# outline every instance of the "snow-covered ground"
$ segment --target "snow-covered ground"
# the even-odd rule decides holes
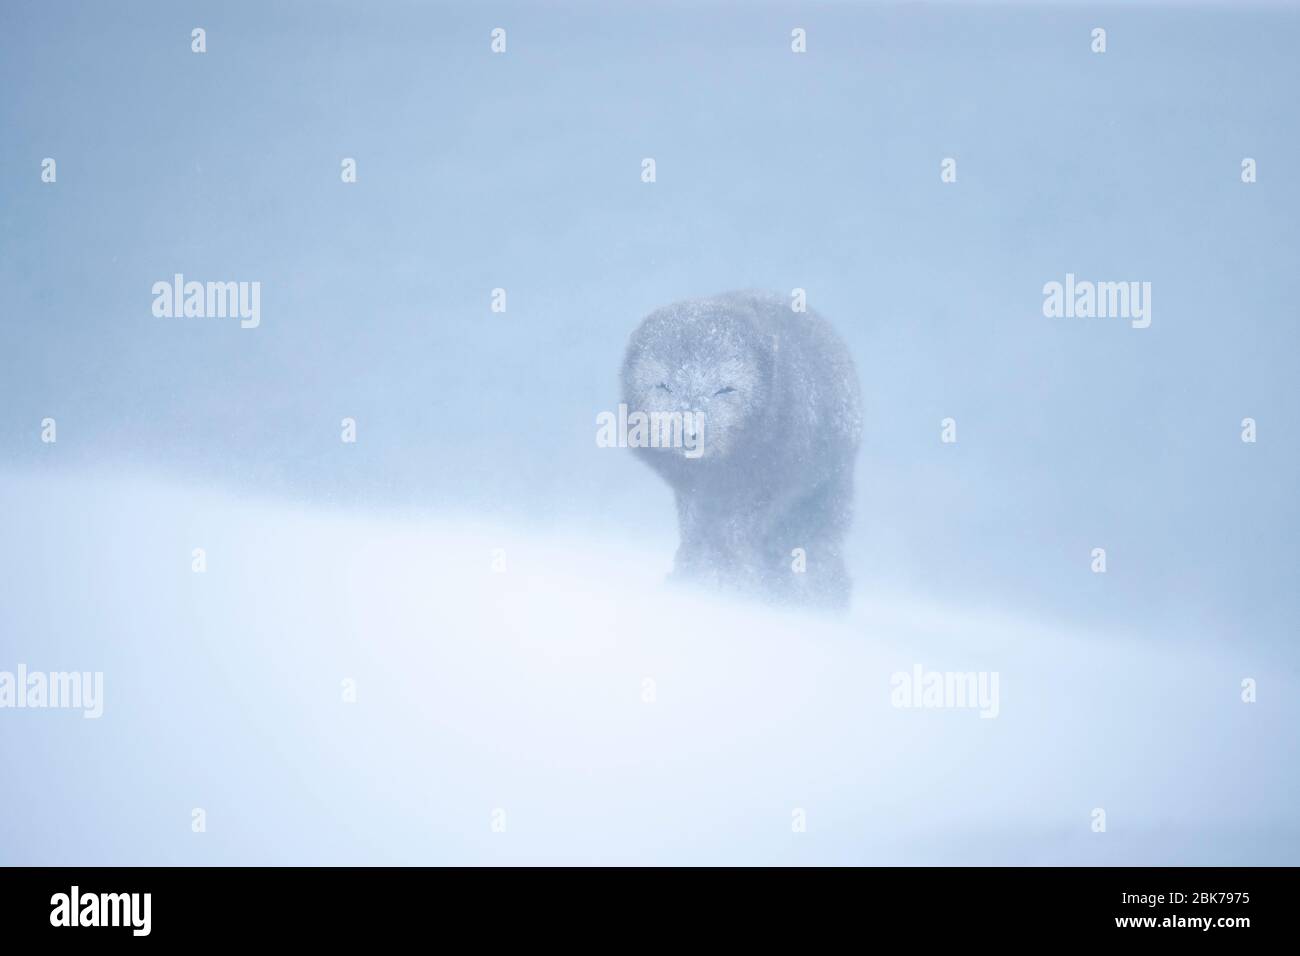
[[[72,711],[8,710],[1,721],[0,858],[5,863],[476,863],[509,862],[710,863],[1300,863],[1300,834],[1294,820],[1298,717],[1296,668],[1265,652],[1154,644],[1120,632],[1082,633],[1062,623],[864,588],[847,618],[814,618],[674,592],[663,585],[672,537],[631,546],[614,535],[572,537],[435,514],[310,509],[140,478],[18,476],[0,478],[0,498],[17,506],[0,546],[2,669],[103,671],[106,701],[98,721]],[[891,706],[891,674],[924,669],[998,673],[998,716],[986,720],[974,709],[907,709]],[[1258,702],[1242,703],[1240,681],[1258,680]],[[207,572],[192,571],[192,548],[206,549]],[[193,809],[206,811],[206,832],[192,832]],[[1094,809],[1106,811],[1106,832],[1093,832]],[[356,703],[344,702],[344,680],[355,681]]]

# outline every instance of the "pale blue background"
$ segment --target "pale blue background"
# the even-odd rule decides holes
[[[1297,677],[1297,241],[1300,15],[1294,5],[620,4],[12,3],[0,9],[0,490],[9,531],[0,530],[0,667],[103,669],[113,690],[99,725],[66,715],[0,712],[0,761],[30,783],[0,786],[0,862],[481,861],[478,850],[416,852],[372,788],[331,778],[326,755],[294,777],[256,743],[285,722],[285,752],[328,753],[328,724],[261,710],[204,678],[233,633],[192,644],[181,624],[241,603],[238,581],[209,606],[186,590],[193,525],[217,528],[234,501],[263,501],[275,521],[317,507],[382,520],[409,509],[510,523],[540,536],[598,531],[667,557],[673,540],[669,495],[646,469],[593,443],[595,413],[617,403],[616,373],[628,332],[645,313],[674,299],[742,287],[803,289],[852,346],[868,408],[850,556],[861,595],[905,594],[1115,635],[1174,689],[1186,646],[1207,648],[1230,704],[1241,675],[1293,688]],[[1295,710],[1265,711],[1259,725],[1219,723],[1205,784],[1246,777],[1242,792],[1217,791],[1195,819],[1230,805],[1254,822],[1253,836],[1153,838],[1105,860],[1297,862]],[[262,326],[152,317],[150,285],[177,272],[198,280],[261,280]],[[1153,283],[1153,324],[1043,318],[1041,286],[1065,275]],[[187,808],[209,802],[214,778],[243,795],[224,814],[244,827],[194,850]],[[962,843],[932,849],[928,862],[1083,859],[1019,854],[976,824]],[[743,827],[695,856],[689,841],[664,860],[743,860],[755,845]],[[833,838],[801,860],[869,861]],[[541,842],[528,859],[590,859],[571,844]],[[1175,767],[1152,799],[1199,792]],[[610,824],[605,853],[640,826],[635,812]],[[251,796],[265,786],[284,801],[273,824]],[[173,696],[211,708],[193,722],[162,704]],[[268,597],[280,636],[306,625]],[[341,417],[357,417],[362,442],[338,442]],[[1087,573],[1093,546],[1108,548],[1109,574]],[[58,446],[39,443],[43,417],[58,418]],[[789,53],[791,27],[808,29],[808,54]],[[507,55],[488,52],[493,26],[509,30]],[[492,287],[508,289],[508,314],[488,312]],[[1108,28],[1109,52],[1090,53],[1091,27]],[[1240,183],[1241,157],[1258,159],[1259,183]],[[155,511],[139,480],[173,490]],[[943,157],[958,158],[958,184],[939,183]],[[359,183],[340,183],[341,158],[358,159]],[[957,446],[937,441],[945,416],[958,420]],[[207,28],[208,53],[190,53],[191,27]],[[658,183],[639,182],[641,157],[657,159]],[[44,156],[58,159],[58,184],[39,182]],[[1259,421],[1258,444],[1238,440],[1244,416]],[[562,774],[547,793],[559,801],[578,784]],[[303,571],[302,600],[329,589]],[[190,777],[176,783],[178,748],[189,753]],[[320,808],[337,786],[348,812]],[[743,775],[727,805],[747,807]],[[223,503],[187,505],[185,488]],[[1037,757],[1005,764],[1032,776]]]

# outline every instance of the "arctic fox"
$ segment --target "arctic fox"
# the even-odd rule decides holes
[[[621,375],[627,407],[650,418],[670,416],[686,423],[686,442],[638,446],[637,453],[674,488],[681,538],[672,578],[737,590],[779,602],[842,608],[848,605],[851,587],[840,549],[851,518],[854,467],[863,426],[857,372],[845,345],[826,321],[810,311],[796,312],[783,297],[753,292],[735,292],[681,302],[653,311],[632,334]]]

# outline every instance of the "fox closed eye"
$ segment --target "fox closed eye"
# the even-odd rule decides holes
[[[735,387],[727,386],[718,390],[714,393],[715,397],[735,392],[736,391]]]

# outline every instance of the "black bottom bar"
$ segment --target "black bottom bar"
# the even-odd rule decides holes
[[[858,941],[883,940],[897,934],[926,942],[1109,939],[1182,945],[1196,938],[1232,945],[1233,941],[1291,936],[1293,869],[1263,868],[778,869],[531,870],[351,868],[17,868],[0,870],[0,919],[8,944],[26,940],[48,943],[74,935],[77,943],[137,940],[208,944],[277,940],[327,943],[404,941],[414,930],[430,930],[448,943],[466,933],[484,942],[521,932],[532,942],[638,938],[666,943],[703,935],[753,935],[769,943],[780,937],[802,943],[850,932]]]

